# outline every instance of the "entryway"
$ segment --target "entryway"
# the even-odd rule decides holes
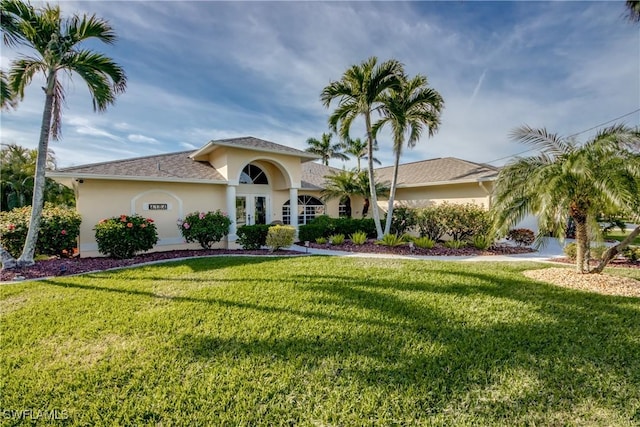
[[[270,210],[268,205],[270,202],[268,196],[262,195],[240,195],[236,197],[236,222],[237,228],[244,225],[265,224],[270,223]]]

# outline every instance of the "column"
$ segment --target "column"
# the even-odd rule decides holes
[[[298,188],[290,188],[290,225],[296,229],[296,239],[298,234]]]
[[[236,215],[236,186],[228,185],[226,189],[226,198],[227,212],[228,216],[231,221],[228,238],[226,239],[230,242],[235,242],[237,237],[236,232],[237,232]]]

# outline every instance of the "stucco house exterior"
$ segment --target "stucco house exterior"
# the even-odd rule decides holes
[[[48,172],[48,176],[75,190],[77,209],[83,218],[79,241],[80,256],[99,256],[93,228],[102,219],[123,214],[138,214],[155,220],[158,231],[159,240],[155,250],[194,248],[194,244],[185,244],[176,223],[178,219],[194,211],[211,211],[220,210],[227,213],[232,222],[228,240],[219,244],[234,248],[237,227],[248,224],[279,222],[297,227],[310,221],[317,215],[339,216],[341,210],[339,200],[322,201],[320,197],[326,175],[340,170],[313,162],[319,158],[307,152],[253,137],[237,138],[211,141],[197,150],[172,153],[78,166]],[[463,203],[470,202],[490,207],[490,191],[497,174],[497,168],[453,158],[427,160],[401,165],[396,197],[398,204],[418,207],[443,201]],[[392,168],[379,168],[376,173],[380,180],[391,180]],[[363,201],[352,200],[352,216],[361,216]],[[386,209],[386,201],[380,201],[379,206]]]

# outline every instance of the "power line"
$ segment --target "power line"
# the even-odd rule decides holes
[[[571,138],[590,131],[610,123],[639,112],[640,112],[640,108],[635,110],[607,121],[599,124],[590,128],[584,130],[567,136],[567,138]],[[496,159],[483,163],[489,164],[493,163],[497,161],[506,159],[518,156],[525,153],[533,151],[538,150],[538,148],[532,148],[517,153]]]

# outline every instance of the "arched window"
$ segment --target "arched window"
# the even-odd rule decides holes
[[[298,224],[301,225],[307,224],[317,216],[325,214],[325,206],[320,200],[312,196],[304,195],[300,195],[298,198]],[[291,224],[291,213],[290,200],[289,200],[283,204],[283,224]]]
[[[263,184],[268,185],[268,180],[266,175],[263,170],[259,167],[255,165],[251,164],[247,164],[242,171],[239,182],[241,184]]]

